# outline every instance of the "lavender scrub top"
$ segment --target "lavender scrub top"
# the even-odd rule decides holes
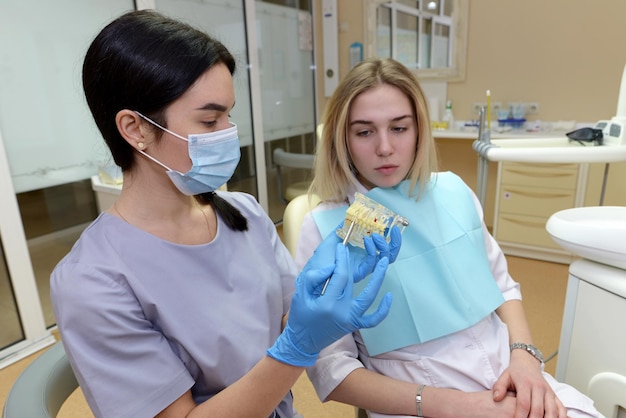
[[[238,208],[248,220],[248,232],[236,232],[228,228],[218,216],[217,234],[211,243],[199,245],[181,245],[162,240],[104,212],[85,230],[68,255],[57,265],[51,276],[51,297],[58,326],[68,357],[89,405],[96,417],[153,417],[191,388],[195,401],[201,403],[233,383],[246,373],[259,361],[281,332],[281,319],[289,310],[297,268],[277,234],[273,223],[252,196],[243,193],[219,192],[222,197]],[[289,393],[275,411],[281,417],[293,417],[292,399]]]

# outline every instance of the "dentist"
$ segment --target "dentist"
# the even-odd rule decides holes
[[[366,240],[368,255],[355,261],[335,236],[323,242],[299,275],[295,264],[280,240],[273,223],[250,194],[216,191],[231,177],[240,159],[237,126],[228,119],[235,100],[232,77],[236,63],[224,45],[200,31],[150,10],[124,14],[105,27],[90,44],[83,65],[83,86],[90,111],[115,160],[123,172],[123,189],[116,203],[87,227],[69,254],[57,266],[51,275],[51,296],[58,327],[70,362],[89,405],[96,417],[295,417],[290,389],[305,368],[314,364],[321,349],[356,329],[375,326],[386,316],[391,302],[388,294],[373,312],[365,314],[377,295],[389,261],[396,257],[399,246],[399,232],[389,246],[381,236]],[[362,292],[353,298],[352,285],[373,271],[368,284]],[[331,281],[323,297],[319,291],[328,277]]]

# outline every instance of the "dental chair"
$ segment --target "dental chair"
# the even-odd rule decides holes
[[[308,180],[293,183],[286,186],[284,185],[283,172],[283,168],[291,168],[313,170],[314,155],[288,152],[281,148],[276,148],[273,153],[273,161],[276,166],[277,172],[277,180],[279,199],[285,204],[292,200],[297,196],[307,193],[310,183]]]
[[[7,397],[3,412],[3,418],[45,418],[56,417],[63,404],[79,385],[67,359],[62,343],[59,341],[43,353],[25,368],[14,383]]]
[[[287,204],[297,196],[308,193],[308,189],[310,184],[309,180],[302,181],[290,184],[285,187],[283,176],[283,168],[307,169],[312,172],[314,165],[314,154],[308,154],[288,152],[281,148],[276,148],[273,153],[273,161],[276,166],[277,172],[277,182],[279,198],[283,204]],[[319,124],[316,128],[316,140],[320,140],[323,128],[323,124]]]
[[[626,418],[626,364],[623,351],[626,344],[626,331],[619,320],[626,317],[626,228],[626,206],[590,206],[565,209],[553,214],[546,224],[546,230],[555,242],[577,257],[569,266],[569,272],[555,378],[574,387],[594,400],[596,408],[607,418]]]
[[[288,203],[283,215],[283,242],[293,257],[295,257],[298,240],[303,219],[307,212],[313,209],[320,201],[319,197],[315,195],[310,196],[306,193],[295,197]]]
[[[594,404],[599,411],[608,418],[621,418],[626,417],[626,377],[613,372],[603,372],[594,376],[591,380],[588,387],[587,395],[594,400]]]

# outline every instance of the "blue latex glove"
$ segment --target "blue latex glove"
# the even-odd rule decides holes
[[[359,329],[376,326],[387,316],[391,303],[391,293],[386,294],[376,310],[370,314],[364,315],[374,301],[382,284],[388,263],[388,257],[382,257],[376,263],[370,281],[362,292],[356,297],[352,298],[354,281],[350,261],[349,249],[341,243],[339,238],[333,233],[321,243],[296,280],[296,289],[293,297],[287,325],[272,347],[266,351],[269,356],[281,362],[296,366],[304,367],[313,365],[322,349],[342,337]],[[329,275],[331,279],[324,295],[320,296],[321,289]],[[329,258],[329,248],[334,248],[334,254]]]
[[[390,242],[388,243],[384,237],[378,234],[374,234],[364,238],[364,243],[365,251],[361,248],[348,245],[354,282],[358,282],[362,280],[370,274],[378,261],[384,257],[388,258],[389,263],[393,263],[396,259],[399,253],[402,242],[402,235],[398,226],[393,226],[390,232]],[[319,245],[315,251],[318,260],[325,262],[334,258],[335,248],[331,243],[340,243],[341,239],[337,236],[336,231],[342,227],[340,224],[333,233],[332,233]],[[312,257],[305,267],[314,262]]]
[[[367,276],[372,270],[376,264],[381,258],[385,257],[389,259],[389,263],[393,263],[396,259],[399,253],[402,241],[402,236],[400,230],[397,226],[393,226],[390,231],[390,240],[389,244],[384,237],[378,234],[374,234],[364,238],[365,254],[361,248],[350,247],[352,265],[357,266],[353,274],[355,282],[358,282]]]

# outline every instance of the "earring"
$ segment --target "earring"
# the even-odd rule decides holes
[[[146,145],[142,142],[138,142],[137,145],[137,146],[141,151],[145,146]]]

